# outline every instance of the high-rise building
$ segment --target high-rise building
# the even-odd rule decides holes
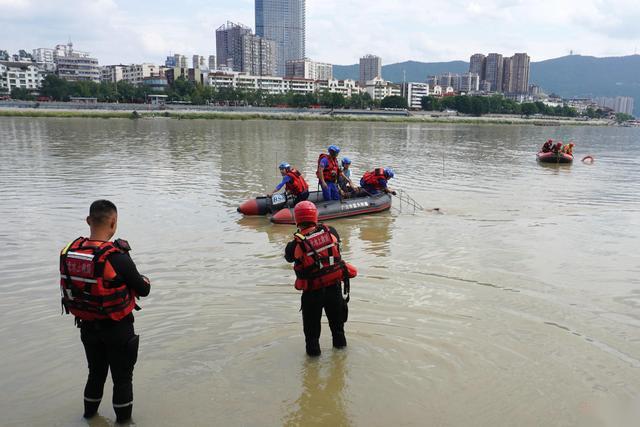
[[[622,96],[615,97],[615,99],[613,108],[615,112],[633,115],[634,105],[634,98]]]
[[[513,88],[515,81],[514,76],[512,59],[509,57],[504,57],[503,60],[502,89],[501,87],[500,92],[507,93],[514,93]]]
[[[486,56],[483,54],[478,53],[471,56],[470,59],[469,73],[474,73],[478,75],[481,80],[485,80],[485,76]]]
[[[490,53],[486,59],[485,75],[485,79],[490,85],[490,90],[496,92],[502,91],[503,81],[503,55],[496,53]]]
[[[515,53],[510,59],[511,77],[510,92],[520,94],[527,94],[529,86],[530,58],[526,53]]]
[[[360,58],[359,65],[359,81],[362,87],[367,83],[365,82],[372,80],[376,78],[382,78],[381,71],[382,63],[382,59],[377,56],[368,54]]]
[[[285,76],[287,77],[317,80],[333,80],[332,66],[331,64],[315,62],[305,57],[304,59],[292,60],[287,61]]]
[[[208,60],[208,69],[211,70],[216,70],[217,68],[216,60],[216,56],[214,55],[209,55]]]
[[[276,42],[277,55],[276,66],[276,72],[278,76],[283,76],[285,72],[286,61],[305,58],[306,33],[305,0],[255,0],[255,21],[256,35]]]
[[[225,67],[234,71],[241,71],[243,50],[242,45],[242,36],[251,34],[251,29],[241,24],[237,24],[230,21],[216,29],[216,52],[218,68]]]
[[[277,44],[275,41],[266,39],[253,34],[250,28],[243,25],[229,22],[216,29],[216,47],[218,68],[225,68],[233,71],[244,72],[254,75],[275,75],[277,64]]]
[[[275,42],[252,34],[246,34],[242,36],[241,43],[242,47],[241,66],[239,71],[245,72],[251,75],[264,76],[272,76],[276,75],[276,60],[277,50]]]

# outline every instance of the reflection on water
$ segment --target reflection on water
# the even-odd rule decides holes
[[[0,373],[6,393],[0,401],[1,425],[86,425],[79,415],[84,370],[70,362],[84,359],[72,318],[60,316],[56,257],[63,244],[87,231],[84,221],[90,202],[101,197],[113,199],[119,209],[119,236],[130,240],[139,270],[153,278],[152,292],[135,322],[142,339],[140,361],[136,369],[136,417],[142,425],[205,425],[216,419],[222,425],[345,425],[424,425],[426,412],[432,425],[506,425],[516,418],[518,426],[571,424],[582,401],[640,394],[640,315],[640,257],[636,249],[640,236],[640,136],[638,129],[606,128],[246,121],[54,119],[0,118],[0,272],[0,341],[3,345]],[[305,357],[293,271],[281,256],[296,227],[271,224],[267,218],[241,216],[235,209],[245,199],[271,191],[281,178],[275,166],[283,159],[297,166],[314,186],[317,155],[336,143],[351,160],[354,179],[376,166],[393,166],[397,172],[391,187],[405,190],[426,208],[440,207],[444,215],[422,212],[392,211],[328,222],[341,234],[343,256],[360,270],[352,285],[347,351],[327,353],[314,362]],[[598,158],[594,165],[548,166],[536,164],[535,153],[548,137],[577,141],[576,158],[587,152]],[[106,408],[100,423],[114,417]]]
[[[345,365],[346,353],[334,351],[328,358],[306,359],[302,364],[302,387],[300,395],[290,407],[289,412],[283,419],[283,426],[347,426],[352,424],[346,408],[346,399],[345,380],[347,373]]]

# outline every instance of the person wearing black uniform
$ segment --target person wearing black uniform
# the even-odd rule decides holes
[[[350,280],[358,274],[356,268],[342,260],[340,254],[340,237],[335,229],[318,223],[317,207],[311,202],[303,201],[295,206],[294,215],[298,230],[294,235],[294,240],[288,243],[285,249],[285,260],[293,263],[296,276],[295,288],[303,291],[301,298],[301,306],[307,354],[312,357],[321,355],[319,341],[321,330],[321,319],[323,307],[328,320],[332,335],[333,347],[342,348],[347,345],[343,324],[347,321]],[[341,282],[345,283],[344,292],[347,296],[346,300],[342,295]]]
[[[151,282],[140,274],[129,254],[130,248],[126,241],[120,239],[110,242],[117,228],[117,210],[115,205],[107,200],[97,200],[91,204],[89,215],[86,220],[90,228],[90,238],[81,237],[68,244],[62,251],[60,263],[62,302],[65,311],[74,315],[85,351],[89,370],[88,378],[84,391],[84,418],[91,418],[97,413],[103,394],[103,389],[109,369],[113,382],[113,407],[119,424],[131,418],[133,402],[133,369],[137,359],[139,336],[135,334],[133,310],[139,308],[136,304],[136,298],[149,295]]]

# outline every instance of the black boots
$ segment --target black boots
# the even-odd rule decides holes
[[[321,352],[319,342],[316,342],[312,343],[307,343],[306,346],[306,351],[307,355],[311,357],[315,357],[320,356]]]
[[[333,347],[338,349],[343,348],[347,346],[346,338],[344,334],[340,334],[338,335],[334,335],[332,340],[333,344]]]
[[[84,412],[83,417],[87,419],[91,418],[97,413],[100,403],[100,401],[90,401],[84,400]]]

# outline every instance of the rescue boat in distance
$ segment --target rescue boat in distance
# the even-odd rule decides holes
[[[308,200],[312,202],[317,206],[318,210],[319,221],[371,213],[379,212],[390,209],[391,205],[391,195],[384,193],[376,195],[352,198],[339,201],[323,201],[322,192],[316,191],[311,191]],[[245,201],[236,210],[245,215],[264,215],[273,214],[270,221],[280,224],[294,224],[293,213],[293,200],[288,198],[281,194],[277,194],[270,197],[259,197]]]
[[[545,163],[561,163],[565,164],[573,162],[573,155],[565,153],[559,152],[558,153],[552,152],[538,152],[536,156],[538,162]]]

